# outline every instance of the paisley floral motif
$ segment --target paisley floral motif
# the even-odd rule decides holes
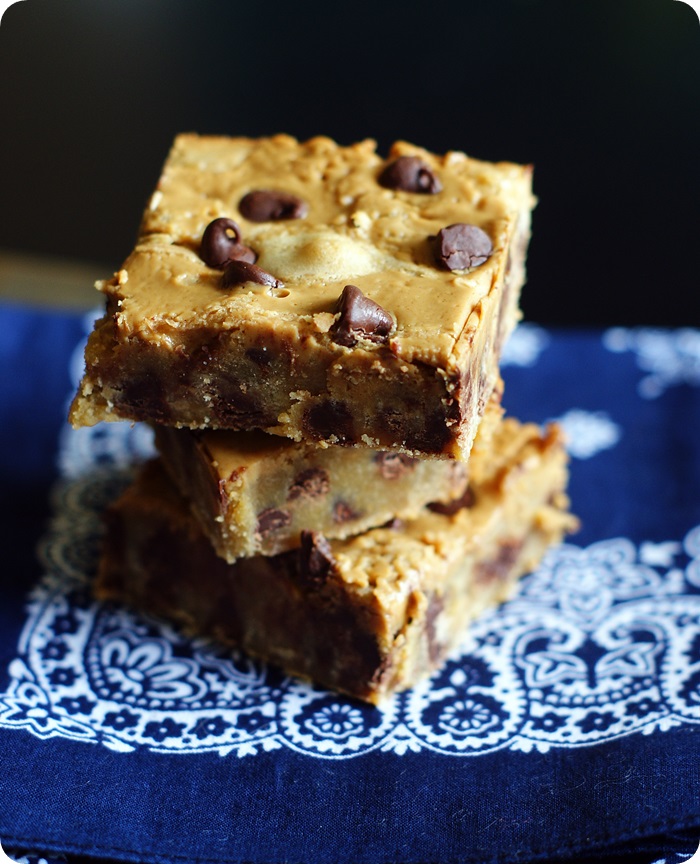
[[[580,459],[587,459],[597,455],[600,451],[614,447],[620,439],[622,433],[620,427],[604,412],[591,412],[578,409],[573,409],[556,419],[562,428],[566,437],[567,450],[571,456]]]
[[[669,330],[654,328],[613,328],[603,333],[603,344],[608,350],[620,353],[630,351],[636,356],[638,367],[648,374],[639,382],[638,391],[643,398],[654,399],[663,394],[668,388],[683,384],[700,387],[700,329],[684,328]]]
[[[194,661],[183,658],[174,659],[169,644],[161,639],[144,638],[127,631],[120,631],[102,639],[98,650],[100,654],[98,668],[103,671],[101,684],[104,688],[105,695],[118,691],[124,696],[135,701],[145,700],[156,702],[167,700],[190,701],[202,695],[205,689],[197,676],[198,670]]]
[[[318,708],[308,721],[309,728],[315,733],[323,737],[330,737],[340,741],[363,728],[363,720],[361,712],[353,706],[347,703],[336,703],[336,704]]]
[[[237,652],[225,652],[203,640],[187,640],[167,625],[91,599],[89,585],[99,547],[101,510],[129,481],[133,463],[153,455],[152,435],[146,426],[112,423],[76,431],[63,429],[57,461],[63,478],[53,501],[55,517],[40,551],[46,573],[29,599],[27,617],[0,701],[0,727],[21,730],[42,738],[57,736],[126,752],[141,748],[178,753],[210,751],[242,757],[285,747],[318,759],[355,758],[376,749],[400,755],[427,750],[455,757],[474,757],[501,749],[525,751],[580,747],[626,735],[646,733],[700,722],[700,524],[682,537],[637,545],[622,537],[582,547],[563,545],[551,550],[510,601],[476,620],[461,647],[430,680],[374,709],[290,678]],[[675,384],[700,384],[700,332],[688,329],[672,333],[615,329],[605,334],[605,346],[613,352],[633,352],[647,376],[640,384],[640,394],[652,399]],[[577,459],[588,459],[621,441],[621,430],[606,413],[572,410],[559,418],[569,437],[569,452]],[[505,346],[501,365],[533,366],[550,343],[547,330],[521,323]],[[83,369],[83,345],[78,346],[70,369],[76,387]]]
[[[375,709],[289,678],[241,654],[224,652],[203,640],[186,640],[164,623],[138,617],[123,609],[91,601],[88,590],[100,529],[99,510],[123,485],[129,472],[113,468],[66,481],[56,499],[57,516],[41,550],[48,571],[30,598],[29,613],[9,675],[9,688],[0,695],[0,727],[26,730],[39,737],[61,736],[126,751],[138,748],[182,752],[214,751],[242,756],[286,746],[316,758],[351,758],[378,748],[400,754],[427,749],[455,756],[475,756],[505,747],[523,751],[584,746],[616,737],[700,722],[700,525],[680,540],[637,546],[622,537],[582,548],[565,544],[551,550],[510,601],[475,621],[461,648],[431,679]]]
[[[500,361],[501,367],[513,366],[530,367],[536,364],[541,354],[549,344],[549,335],[545,329],[529,322],[520,322],[504,345]]]

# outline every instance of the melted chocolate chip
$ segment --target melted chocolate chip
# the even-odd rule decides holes
[[[375,461],[378,465],[381,476],[385,479],[390,480],[398,478],[414,467],[417,460],[414,458],[401,453],[381,452],[375,456]]]
[[[336,312],[340,312],[340,317],[332,328],[333,338],[335,342],[347,347],[353,347],[360,337],[376,344],[386,342],[393,327],[393,321],[390,315],[380,306],[362,293],[360,289],[353,285],[345,285],[336,307]]]
[[[328,400],[311,406],[304,414],[304,429],[306,436],[314,440],[326,440],[334,437],[341,443],[352,440],[354,431],[353,416],[350,410],[344,402],[333,400]]]
[[[240,245],[241,234],[240,229],[236,222],[229,218],[222,217],[214,220],[207,225],[202,237],[199,254],[202,260],[211,268],[220,269],[230,260],[234,257],[231,252],[238,247],[245,248]]]
[[[133,411],[141,420],[151,416],[159,423],[167,424],[171,422],[172,416],[172,407],[163,381],[156,374],[149,374],[150,370],[146,368],[142,374],[131,378],[127,378],[121,390],[121,395],[117,400],[117,405],[123,404],[127,407],[127,411]]]
[[[273,359],[273,353],[265,346],[257,347],[257,345],[245,350],[245,356],[257,365],[257,366],[265,368],[271,364]]]
[[[447,417],[441,410],[437,410],[423,418],[422,428],[416,431],[413,441],[408,440],[408,446],[427,453],[442,453],[447,445],[452,439],[451,427],[449,413]]]
[[[319,498],[327,494],[330,488],[330,479],[328,473],[324,469],[316,467],[312,467],[301,472],[295,477],[293,483],[290,487],[287,498],[290,501],[302,498],[314,499]]]
[[[320,532],[312,531],[302,531],[300,540],[299,561],[301,574],[314,582],[323,582],[337,567],[330,544]]]
[[[333,521],[337,524],[342,524],[358,518],[360,514],[351,507],[351,505],[344,501],[340,500],[333,505]]]
[[[387,188],[410,192],[426,194],[436,194],[442,190],[442,186],[438,178],[429,166],[420,158],[412,156],[402,156],[387,165],[379,177],[379,184]]]
[[[226,265],[221,280],[221,285],[226,288],[235,286],[247,282],[251,282],[276,288],[281,288],[284,284],[266,271],[256,265],[240,260],[230,260]]]
[[[459,498],[446,502],[434,502],[428,505],[428,509],[436,513],[447,516],[452,516],[464,508],[468,508],[473,506],[475,502],[474,493],[468,486],[464,493]]]
[[[262,537],[287,526],[291,523],[291,515],[286,511],[274,508],[268,508],[258,513],[257,532]]]
[[[434,249],[436,258],[439,264],[451,271],[475,267],[484,263],[492,253],[493,247],[489,236],[479,227],[463,223],[457,223],[441,229],[434,241]]]
[[[506,580],[518,558],[523,545],[522,541],[514,539],[503,541],[500,546],[496,558],[489,561],[480,562],[477,566],[475,572],[476,581],[482,584],[498,581],[502,582]]]
[[[239,203],[239,209],[242,215],[250,221],[257,222],[274,221],[304,218],[308,212],[308,206],[306,202],[296,196],[286,192],[260,189],[252,191],[244,196]]]

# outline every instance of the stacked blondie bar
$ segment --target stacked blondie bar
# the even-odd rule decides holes
[[[460,640],[468,622],[486,607],[505,598],[519,577],[576,523],[568,511],[566,455],[560,432],[504,417],[498,357],[518,319],[533,201],[530,168],[509,163],[490,164],[453,151],[441,157],[401,141],[382,159],[371,140],[344,147],[322,136],[303,142],[281,135],[263,139],[178,135],[143,219],[136,247],[114,278],[99,285],[107,303],[86,347],[86,371],[69,416],[75,426],[122,419],[151,423],[159,453],[108,512],[96,593],[174,621],[188,633],[209,636],[325,686],[374,703],[412,684],[437,667]]]

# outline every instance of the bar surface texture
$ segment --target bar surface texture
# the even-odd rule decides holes
[[[501,347],[517,321],[533,199],[531,166],[480,161],[456,151],[439,156],[405,142],[397,142],[383,159],[371,139],[346,147],[321,136],[302,143],[286,135],[257,139],[181,135],[176,138],[142,220],[138,242],[117,274],[98,285],[106,296],[106,315],[97,323],[86,350],[86,372],[69,414],[75,427],[119,418],[194,428],[261,429],[299,441],[364,446],[419,455],[467,458],[486,403],[496,384]]]

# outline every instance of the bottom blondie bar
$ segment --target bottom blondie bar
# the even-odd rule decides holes
[[[522,573],[535,566],[547,548],[575,526],[566,495],[567,459],[559,430],[553,426],[542,432],[538,427],[506,418],[494,435],[492,469],[470,479],[470,492],[458,512],[436,505],[409,522],[395,522],[348,539],[330,541],[317,532],[302,532],[301,548],[271,557],[256,556],[229,563],[219,557],[158,462],[149,462],[134,484],[107,510],[104,548],[95,588],[98,598],[124,602],[137,609],[172,620],[190,635],[204,635],[280,666],[286,672],[376,704],[394,692],[408,688],[437,667],[462,638],[466,624],[488,606],[505,599]]]

